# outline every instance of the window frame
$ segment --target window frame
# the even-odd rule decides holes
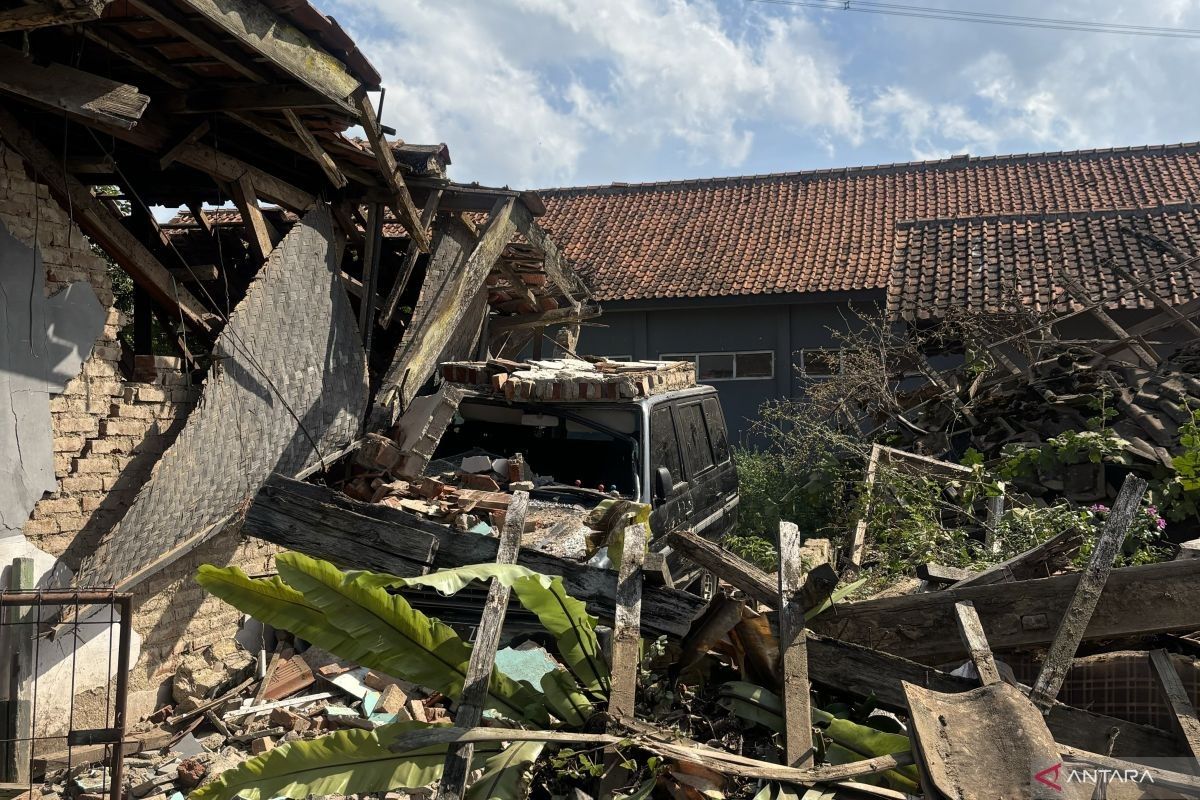
[[[774,350],[739,350],[737,351],[706,351],[691,353],[660,353],[659,359],[673,361],[691,361],[695,371],[697,381],[708,382],[763,381],[776,379],[776,354]],[[734,377],[722,378],[701,378],[699,360],[701,356],[730,356],[734,357]],[[738,355],[769,355],[771,367],[769,375],[744,377],[738,375]]]

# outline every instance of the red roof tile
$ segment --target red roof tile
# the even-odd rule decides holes
[[[1103,150],[974,158],[963,156],[937,161],[768,175],[640,184],[624,184],[541,190],[548,212],[539,220],[591,286],[596,300],[605,301],[886,289],[889,282],[897,223],[912,220],[1148,208],[1200,198],[1200,143]]]

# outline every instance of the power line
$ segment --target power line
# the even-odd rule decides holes
[[[982,12],[962,11],[940,8],[862,0],[746,0],[750,2],[810,8],[829,11],[849,11],[882,15],[1039,29],[1183,39],[1200,39],[1200,29],[1137,25],[1079,20],[1049,18]]]

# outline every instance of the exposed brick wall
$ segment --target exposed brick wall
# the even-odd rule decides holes
[[[50,402],[58,489],[38,502],[23,532],[31,542],[76,570],[83,555],[123,516],[162,453],[174,439],[200,395],[200,387],[189,385],[189,377],[169,368],[171,359],[158,359],[151,379],[137,382],[124,381],[119,367],[122,351],[117,334],[124,321],[113,305],[112,287],[106,264],[44,187],[29,180],[16,153],[4,149],[0,164],[0,221],[16,238],[39,247],[46,271],[46,294],[51,295],[75,281],[86,281],[109,311],[106,323],[82,369]],[[143,638],[142,652],[131,679],[131,690],[152,696],[159,683],[170,678],[180,653],[235,635],[240,617],[236,610],[206,595],[192,577],[200,563],[237,564],[251,574],[273,570],[274,547],[227,531],[136,586],[134,627]],[[140,707],[129,708],[134,720]]]

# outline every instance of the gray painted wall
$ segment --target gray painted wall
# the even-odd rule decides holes
[[[746,302],[665,301],[650,308],[643,304],[603,304],[603,316],[582,330],[579,351],[586,354],[656,359],[665,354],[714,352],[771,351],[775,356],[774,378],[705,381],[718,389],[733,441],[749,443],[751,421],[756,417],[760,406],[769,399],[802,396],[806,381],[796,370],[800,351],[806,348],[827,348],[837,344],[832,330],[844,330],[857,323],[856,313],[871,313],[882,299],[878,294],[863,294],[816,300],[802,297]]]

